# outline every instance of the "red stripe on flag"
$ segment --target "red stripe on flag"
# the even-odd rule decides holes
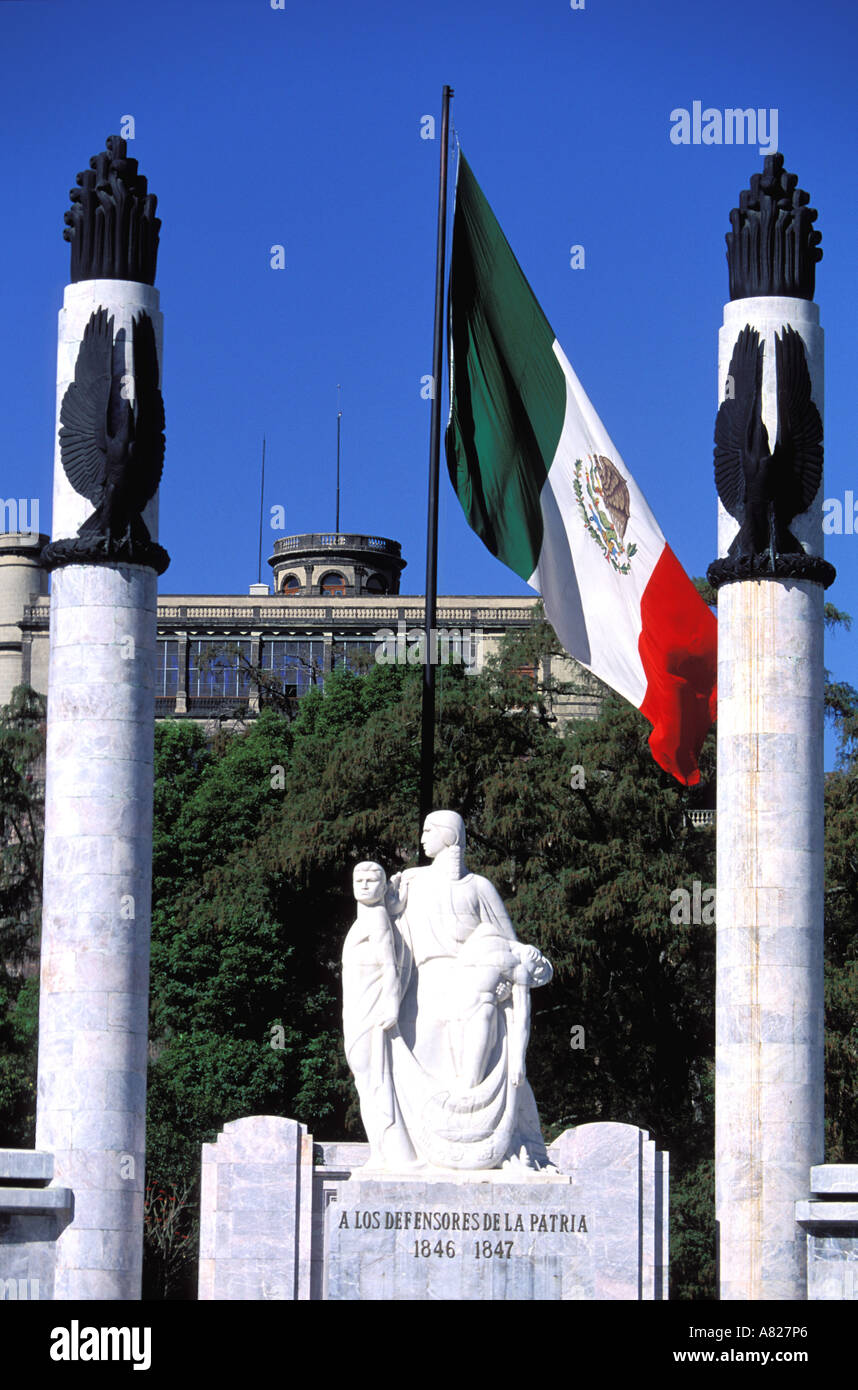
[[[640,710],[654,727],[648,742],[656,762],[685,785],[696,785],[700,779],[697,759],[707,733],[716,716],[717,644],[717,621],[682,568],[667,543],[651,575],[641,599],[642,630],[637,644],[647,680],[647,691]]]

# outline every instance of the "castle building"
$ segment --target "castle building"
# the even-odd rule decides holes
[[[47,691],[48,663],[47,625],[44,630],[44,641],[33,648],[34,629],[30,625],[30,613],[43,607],[46,624],[49,609],[48,588],[48,573],[40,566],[40,552],[51,538],[45,534],[17,532],[0,532],[0,705],[7,703],[13,689],[19,684],[30,684],[42,693]]]
[[[377,536],[335,532],[286,536],[277,540],[270,560],[274,583],[250,584],[248,594],[161,594],[158,599],[157,717],[210,719],[254,716],[272,691],[296,699],[342,665],[358,671],[372,661],[423,662],[424,598],[400,594],[400,579],[406,564],[397,541]],[[0,705],[5,704],[16,684],[27,684],[47,694],[49,635],[48,577],[39,560],[49,536],[18,532],[0,535]],[[526,630],[535,620],[535,600],[527,596],[439,596],[437,610],[437,658],[440,664],[459,662],[471,671],[479,670],[510,629]],[[540,676],[572,683],[574,690],[556,698],[553,712],[561,722],[571,717],[596,717],[604,687],[572,658],[546,658]]]

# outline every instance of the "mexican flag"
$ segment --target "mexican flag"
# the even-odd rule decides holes
[[[646,501],[581,386],[529,286],[466,160],[459,154],[449,296],[449,364],[452,405],[445,439],[449,473],[467,518],[488,549],[542,594],[546,615],[569,654],[638,708],[654,727],[649,742],[655,761],[685,785],[699,782],[697,757],[716,712],[717,623],[670,549]]]

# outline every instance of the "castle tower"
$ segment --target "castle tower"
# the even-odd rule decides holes
[[[401,571],[406,567],[398,542],[382,537],[334,532],[304,534],[279,538],[274,545],[274,553],[267,562],[274,568],[274,593],[294,597],[312,595],[355,598],[399,594]]]

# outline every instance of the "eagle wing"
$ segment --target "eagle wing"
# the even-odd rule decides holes
[[[812,386],[803,339],[787,324],[780,336],[775,336],[778,423],[777,450],[784,453],[785,475],[782,481],[784,500],[789,507],[789,518],[801,514],[809,508],[821,485],[823,468],[823,427],[819,412],[811,397]]]
[[[107,447],[107,414],[110,400],[113,369],[113,317],[108,318],[107,309],[101,308],[93,313],[84,331],[76,362],[74,380],[65,391],[60,412],[61,427],[59,433],[61,460],[68,479],[76,491],[97,507],[101,504],[106,473]]]
[[[143,311],[133,320],[133,345],[135,388],[134,474],[130,481],[132,498],[140,513],[157,491],[162,477],[165,451],[165,416],[163,400],[159,387],[159,370],[154,328],[151,317]]]
[[[726,510],[738,520],[737,511],[745,499],[745,476],[743,462],[755,413],[761,413],[763,349],[756,331],[747,324],[736,340],[731,358],[728,382],[728,392],[717,413],[715,428],[714,466],[717,492]]]
[[[624,537],[630,514],[630,496],[627,484],[612,460],[604,456],[596,456],[602,485],[602,493],[608,511],[621,542]]]

